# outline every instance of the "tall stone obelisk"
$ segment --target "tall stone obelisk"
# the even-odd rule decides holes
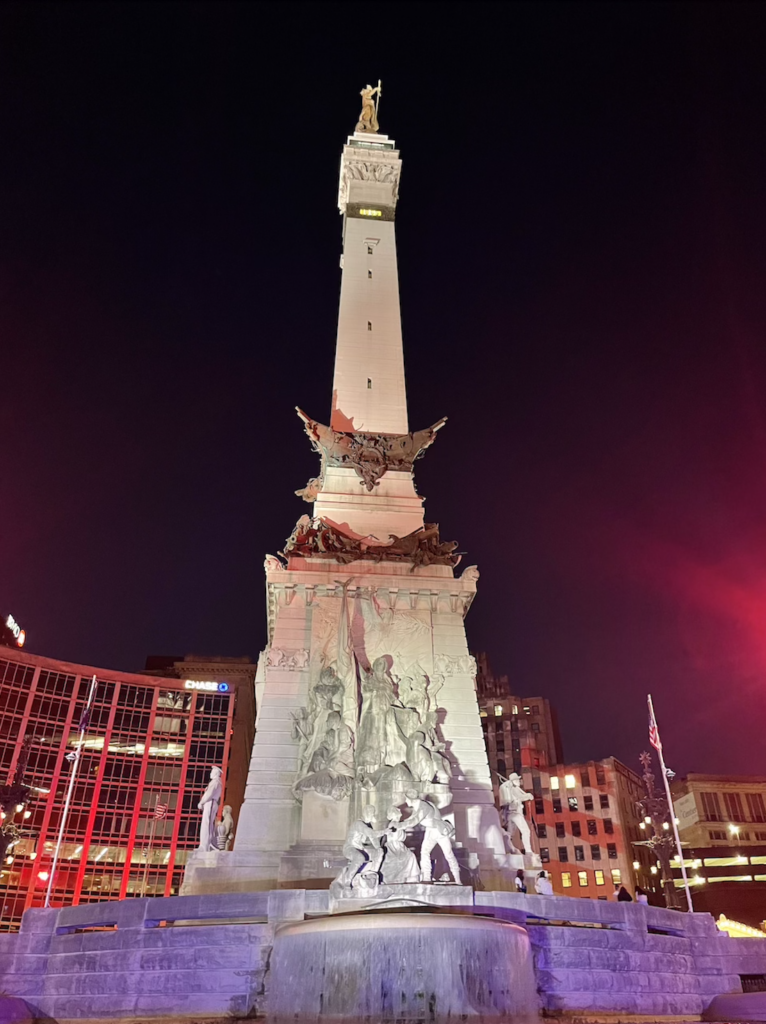
[[[371,804],[380,823],[408,789],[418,789],[456,823],[455,846],[468,882],[480,872],[484,886],[508,888],[512,876],[493,796],[474,683],[475,665],[467,646],[463,620],[475,595],[478,570],[471,566],[456,578],[456,544],[440,542],[437,525],[424,524],[423,502],[414,488],[413,463],[434,440],[443,420],[422,432],[408,432],[395,233],[401,161],[393,140],[375,131],[366,112],[342,151],[338,202],[343,218],[342,276],[331,415],[327,426],[298,410],[321,461],[320,475],[298,492],[314,509],[300,518],[279,559],[267,555],[268,645],[259,665],[257,731],[235,845],[224,866],[211,853],[208,884],[204,864],[196,865],[194,889],[326,886],[343,862],[340,854],[350,818]]]

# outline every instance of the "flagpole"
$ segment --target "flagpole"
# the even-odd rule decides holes
[[[693,912],[692,897],[686,872],[684,860],[672,797],[663,754],[662,745],[657,731],[658,743],[656,747],[666,794],[677,851],[687,900],[687,912]],[[650,716],[650,722],[654,723],[656,730],[656,718],[654,712],[652,698],[650,693],[647,698]]]
[[[153,845],[156,829],[156,823],[157,819],[155,810],[152,821],[152,825],[147,852],[141,890],[141,898],[145,896],[146,885],[149,867],[149,863]]]
[[[56,846],[52,862],[44,906],[49,908],[56,868],[58,861],[79,764],[80,756],[89,720],[89,714],[97,686],[97,681],[95,673],[91,682],[86,705],[80,720],[80,735],[75,747],[69,783],[58,834]]]

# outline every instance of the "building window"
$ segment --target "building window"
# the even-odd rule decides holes
[[[558,857],[559,861],[563,863],[568,862],[568,851],[567,847],[558,847]]]
[[[373,247],[368,245],[367,247],[367,251],[368,255],[373,255],[374,252]]]
[[[537,834],[539,838],[547,838],[547,828],[546,824],[542,823],[537,823]]]
[[[727,837],[725,832],[721,830],[711,830],[709,833],[710,840],[726,840]]]
[[[704,819],[710,821],[721,821],[722,817],[717,793],[701,792],[700,794],[702,802],[703,812]]]
[[[359,209],[359,215],[367,217],[382,217],[382,211],[377,209]]]
[[[368,269],[368,279],[372,279],[373,275],[373,274],[372,270]]]
[[[531,731],[535,733],[539,733],[540,731],[540,726],[539,722],[532,722],[531,725]]]
[[[556,830],[556,834],[557,838],[565,838],[565,824],[562,822],[557,822],[555,826]]]
[[[584,861],[584,850],[583,846],[579,845],[574,845],[575,861]]]
[[[750,834],[749,830],[739,831],[739,838],[741,841],[748,842],[750,841]]]
[[[595,870],[595,882],[596,886],[603,886],[605,883],[605,878],[603,870]]]
[[[591,844],[590,848],[591,856],[591,860],[601,860],[601,847],[597,844]]]
[[[372,380],[368,378],[367,381],[367,387],[368,389],[372,389]]]
[[[578,801],[576,797],[570,796],[568,799],[569,810],[573,812],[578,812]]]
[[[552,802],[553,808],[554,813],[562,813],[562,806],[560,798],[554,798]]]
[[[539,706],[537,705],[533,705],[532,708],[532,714],[534,715],[538,715],[539,713]]]
[[[592,811],[594,807],[593,801],[593,797],[590,795],[584,795],[584,809],[587,811]]]
[[[588,887],[588,871],[582,870],[578,872],[578,883],[580,887]]]
[[[562,888],[567,888],[571,887],[572,883],[571,872],[562,872],[561,877],[561,882]]]
[[[604,794],[600,794],[600,807],[603,809],[609,809],[609,799],[608,795]]]
[[[606,817],[603,821],[603,826],[605,834],[614,834],[614,829],[612,820]]]
[[[582,769],[580,772],[581,780],[581,784],[583,788],[591,786],[590,775],[588,769]]]
[[[572,821],[571,825],[572,835],[576,837],[581,837],[581,823],[578,821]]]
[[[499,717],[503,715],[503,707],[500,705],[495,705],[494,708],[494,716]]]
[[[531,711],[530,707],[528,706],[523,706],[523,710],[526,715],[530,715]]]
[[[597,786],[606,786],[606,779],[605,772],[603,766],[597,765],[595,769],[596,775],[596,782]]]
[[[575,776],[572,774],[566,774],[565,777],[565,785],[567,789],[574,789],[576,784]]]
[[[742,821],[744,817],[741,800],[739,794],[734,792],[726,792],[724,795],[724,802],[728,819],[735,821]]]
[[[621,873],[620,869],[611,869],[611,875],[612,881],[614,885],[621,885]]]
[[[372,330],[372,322],[368,321],[367,324],[367,330],[371,332]]]
[[[512,705],[511,713],[514,715],[518,715],[519,714],[519,710],[518,705],[513,704],[515,705]]]
[[[610,842],[607,846],[607,850],[609,859],[617,859],[617,851],[616,844]]]
[[[766,822],[766,809],[762,795],[759,793],[748,793],[746,796],[750,817],[755,822]]]
[[[560,787],[559,778],[553,775],[550,779],[550,788],[554,791],[558,791]]]
[[[535,800],[535,813],[539,815],[544,815],[544,802],[540,797]]]
[[[755,831],[755,837],[756,841],[766,841],[766,832],[762,831]]]
[[[598,835],[597,822],[593,819],[589,819],[587,822],[587,831],[589,835]]]
[[[540,850],[540,858],[542,863],[549,863],[550,859],[549,850],[550,849],[541,847]]]

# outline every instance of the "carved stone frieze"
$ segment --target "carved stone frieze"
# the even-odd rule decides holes
[[[440,654],[434,656],[434,664],[435,672],[445,676],[465,673],[475,677],[477,670],[476,659],[471,655],[463,655],[459,656]]]
[[[290,671],[300,671],[308,668],[309,662],[309,651],[305,649],[294,650],[292,651],[274,647],[270,647],[266,656],[266,663],[268,667],[277,668]]]
[[[373,181],[392,185],[392,197],[394,204],[398,199],[398,193],[401,165],[399,161],[394,162],[372,161],[360,161],[344,159],[340,176],[338,200],[339,209],[344,212],[349,200],[349,188],[351,180]]]
[[[309,481],[306,487],[296,493],[308,501],[314,501],[321,487],[326,467],[348,467],[354,469],[368,491],[372,491],[387,470],[402,470],[411,471],[413,464],[435,440],[437,433],[446,422],[444,417],[430,428],[402,435],[347,432],[338,431],[311,419],[302,410],[297,409],[314,448],[321,456],[322,460],[320,476]]]
[[[318,517],[313,519],[306,515],[300,517],[282,553],[286,559],[292,555],[331,558],[345,565],[357,560],[404,562],[411,563],[412,569],[430,565],[446,565],[454,567],[459,563],[461,555],[456,553],[457,542],[440,542],[438,524],[427,524],[405,537],[391,536],[387,545],[347,534],[335,524]]]

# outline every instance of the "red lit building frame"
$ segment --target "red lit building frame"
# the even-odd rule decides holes
[[[143,895],[170,895],[178,893],[187,856],[198,844],[200,813],[196,806],[208,782],[210,766],[219,764],[227,777],[239,684],[248,686],[248,681],[233,679],[226,693],[185,688],[185,680],[94,669],[4,649],[0,653],[0,777],[12,778],[25,736],[32,740],[25,782],[35,787],[28,805],[29,819],[10,811],[8,817],[23,829],[22,839],[8,851],[13,863],[0,864],[0,931],[16,930],[26,908],[43,905],[48,880],[38,877],[50,869],[71,767],[65,756],[73,750],[91,678],[96,673],[98,685],[52,892],[52,905],[66,905]],[[169,804],[166,818],[154,821],[156,804]]]

